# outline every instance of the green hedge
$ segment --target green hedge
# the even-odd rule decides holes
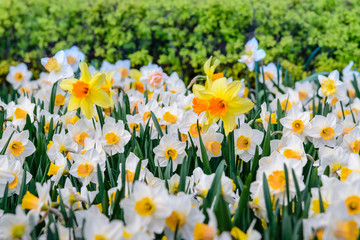
[[[10,65],[22,61],[26,62],[36,76],[42,68],[40,58],[76,44],[90,59],[107,60],[114,63],[117,59],[130,59],[134,68],[152,61],[161,65],[167,72],[176,71],[186,79],[202,72],[202,65],[209,55],[217,56],[229,75],[238,77],[245,68],[244,64],[237,63],[246,41],[255,35],[267,53],[265,63],[279,58],[281,64],[291,72],[299,74],[309,56],[318,46],[322,48],[310,65],[308,70],[327,71],[343,67],[352,59],[358,65],[360,53],[360,2],[356,0],[226,0],[180,0],[176,1],[166,0],[151,1],[147,0],[127,1],[104,0],[0,0],[0,78],[4,79]]]

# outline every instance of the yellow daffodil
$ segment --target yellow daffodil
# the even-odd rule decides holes
[[[72,111],[77,109],[80,107],[82,112],[87,119],[91,119],[95,115],[94,108],[94,104],[104,108],[110,107],[110,100],[109,95],[101,88],[105,83],[106,77],[106,73],[97,73],[92,76],[86,63],[82,61],[79,65],[82,74],[79,80],[77,79],[65,79],[60,83],[60,87],[64,90],[69,91],[71,95],[69,100],[68,111]]]
[[[193,100],[193,111],[198,114],[205,111],[205,116],[208,120],[204,124],[208,126],[216,122],[220,119],[223,121],[226,135],[230,132],[235,128],[235,116],[245,113],[251,110],[254,104],[249,100],[237,96],[239,91],[241,87],[241,81],[235,81],[228,84],[226,78],[221,78],[206,87],[196,84],[193,88],[193,92],[195,96]]]
[[[204,71],[207,76],[207,79],[210,81],[212,81],[213,75],[216,68],[220,63],[221,62],[217,59],[216,58],[214,62],[211,66],[212,58],[211,56],[205,63],[204,66]]]

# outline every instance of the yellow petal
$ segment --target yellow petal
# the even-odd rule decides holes
[[[81,71],[81,75],[80,80],[85,82],[88,83],[91,81],[92,77],[91,73],[88,67],[87,63],[83,62],[80,62],[79,67]]]
[[[80,106],[81,100],[80,98],[76,98],[75,95],[71,95],[69,99],[68,110],[68,112],[78,109]]]
[[[105,82],[106,77],[105,73],[101,72],[103,73],[95,73],[90,83],[90,87],[91,89],[94,88],[100,88]]]
[[[79,80],[72,78],[74,79],[66,79],[62,80],[59,86],[65,91],[67,91],[72,92],[73,86],[73,84],[77,81]]]
[[[214,92],[215,95],[219,97],[223,96],[224,95],[227,84],[227,81],[225,77],[223,78],[218,79],[211,84],[211,86],[210,91]]]
[[[80,105],[81,109],[82,112],[87,119],[91,119],[95,114],[94,108],[94,104],[92,102],[83,100]]]
[[[225,133],[226,137],[229,133],[229,132],[233,131],[235,127],[235,116],[228,112],[229,113],[226,113],[223,117],[222,115],[221,119],[223,122]]]
[[[225,96],[227,96],[229,98],[236,97],[239,92],[241,88],[241,82],[239,81],[234,81],[228,84],[226,89],[225,92]]]
[[[197,84],[196,83],[193,87],[193,93],[195,97],[202,99],[209,99],[209,98],[213,97],[213,93],[212,93],[204,88],[204,86]]]
[[[97,105],[101,107],[106,108],[110,106],[110,99],[109,94],[107,94],[104,90],[100,89],[93,89],[89,97],[92,102]]]
[[[228,112],[236,116],[247,112],[251,110],[253,108],[254,104],[253,102],[248,99],[237,97],[236,96],[236,100],[230,101],[228,104],[228,108],[229,106]]]

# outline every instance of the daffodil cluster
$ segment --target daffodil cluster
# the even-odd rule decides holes
[[[176,72],[167,75],[159,65],[150,63],[137,69],[131,67],[130,60],[120,60],[113,64],[105,61],[100,66],[88,64],[83,53],[76,47],[60,51],[51,57],[40,59],[45,71],[35,81],[24,63],[11,67],[7,79],[9,91],[1,91],[0,132],[0,239],[206,239],[308,239],[358,239],[360,224],[360,115],[360,76],[351,63],[340,73],[336,70],[330,73],[315,73],[305,79],[294,81],[277,63],[263,64],[265,52],[254,38],[247,43],[238,64],[246,64],[248,68],[243,74],[244,79],[236,80],[221,71],[221,62],[212,56],[204,63],[204,76],[196,76],[187,87]]]

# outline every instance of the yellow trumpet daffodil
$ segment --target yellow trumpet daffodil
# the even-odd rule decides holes
[[[105,108],[109,107],[111,103],[109,95],[102,87],[105,83],[106,77],[106,73],[96,73],[92,76],[86,63],[82,61],[79,65],[82,74],[81,75],[80,79],[66,79],[61,82],[60,86],[63,90],[68,91],[71,93],[68,106],[68,111],[72,111],[77,109],[80,107],[82,112],[87,119],[91,119],[95,114],[94,108],[94,104],[99,106]]]
[[[225,134],[228,135],[235,127],[235,116],[245,113],[251,110],[254,104],[250,100],[238,97],[238,93],[241,87],[241,81],[234,81],[228,84],[226,78],[221,78],[210,84],[206,87],[196,84],[193,88],[193,92],[195,96],[193,100],[193,111],[198,114],[199,114],[205,111],[205,116],[207,119],[204,126],[208,126],[216,122],[220,119],[222,120],[224,124]]]

